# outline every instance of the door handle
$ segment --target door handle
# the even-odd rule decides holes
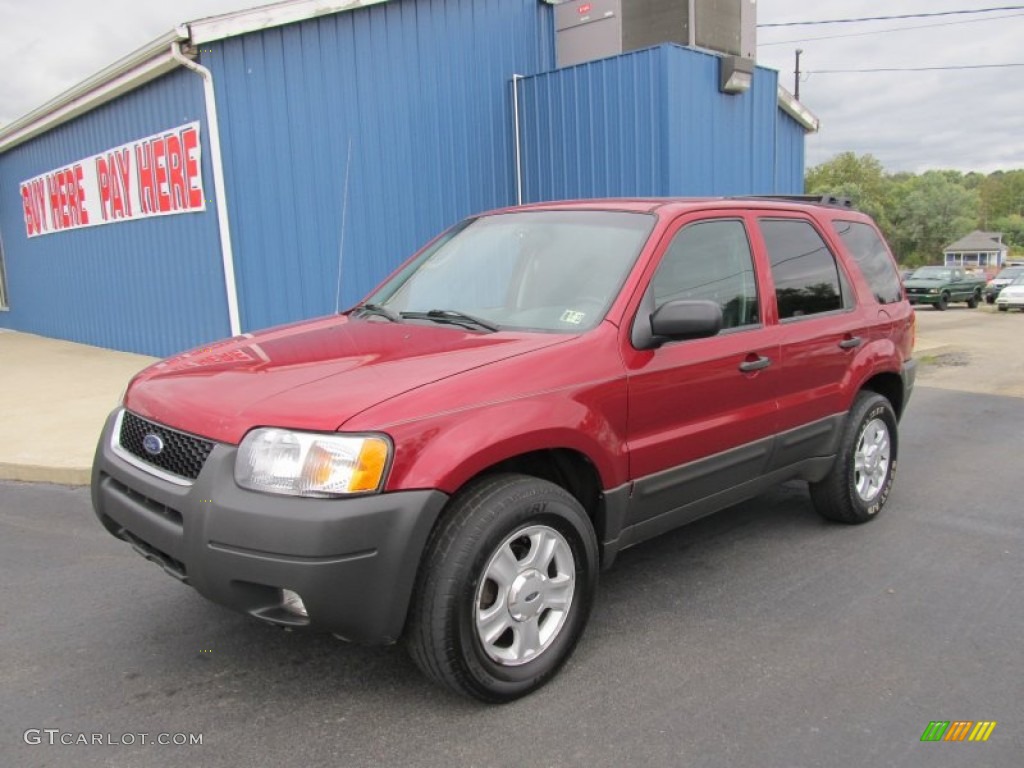
[[[851,349],[859,347],[863,342],[862,338],[858,337],[850,337],[852,338],[845,339],[839,342],[838,346],[843,349]]]
[[[744,373],[757,371],[766,368],[771,365],[771,358],[761,356],[754,360],[745,361],[739,365],[739,370]]]

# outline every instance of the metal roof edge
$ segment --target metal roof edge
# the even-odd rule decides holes
[[[778,85],[778,106],[795,120],[809,133],[816,133],[820,128],[820,120],[791,93],[781,85]]]
[[[273,4],[219,15],[197,20],[188,24],[193,45],[197,46],[205,43],[332,14],[387,2],[389,0],[285,0]]]
[[[170,53],[171,43],[188,40],[188,29],[180,25],[122,58],[20,118],[0,128],[0,154],[48,130],[72,119],[179,66]]]
[[[21,117],[0,127],[0,154],[61,124],[69,121],[180,66],[170,53],[172,42],[185,43],[194,48],[204,43],[322,16],[382,3],[389,0],[284,0],[275,4],[210,17],[184,23],[125,56]]]

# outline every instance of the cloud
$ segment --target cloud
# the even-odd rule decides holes
[[[949,71],[806,75],[801,84],[801,100],[822,120],[822,131],[807,138],[807,166],[823,162],[844,151],[875,155],[889,172],[947,168],[981,172],[1024,167],[1024,119],[1020,103],[1024,68]],[[780,69],[780,82],[792,90],[795,48],[802,48],[801,67],[803,71],[969,65],[1024,61],[1019,41],[1024,35],[1024,13],[994,20],[986,19],[1007,13],[850,24],[758,29],[759,63]],[[816,19],[861,17],[989,7],[993,4],[952,0],[908,0],[897,5],[857,0],[808,3],[798,0],[760,0],[758,23]],[[864,32],[872,35],[812,40],[808,38]],[[880,31],[924,25],[944,25],[899,32]],[[797,41],[782,46],[764,45],[777,40]]]
[[[160,0],[0,0],[0,17],[3,21],[4,45],[0,46],[0,71],[6,74],[0,81],[0,125],[19,118],[112,63],[171,29],[178,23],[262,4],[251,0],[176,0],[173,4]]]
[[[811,74],[801,85],[801,99],[822,121],[822,131],[806,140],[809,167],[844,151],[874,154],[889,171],[920,171],[931,168],[989,171],[1024,167],[1024,120],[1021,102],[1024,67],[1013,69],[907,73]],[[31,0],[0,0],[5,45],[0,46],[0,124],[16,119],[183,21],[260,5],[254,0]],[[981,15],[852,24],[759,29],[759,63],[780,70],[780,82],[792,89],[794,48],[803,48],[802,67],[805,71],[884,67],[911,67],[1024,61],[1024,13],[984,22]],[[904,0],[897,5],[868,0],[759,0],[759,23],[931,12],[992,5],[978,0]],[[808,38],[865,32],[871,35],[814,40]],[[941,25],[901,32],[881,31],[924,24]],[[799,40],[775,46],[765,43]]]

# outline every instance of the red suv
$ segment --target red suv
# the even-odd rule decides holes
[[[876,517],[890,494],[897,462],[897,424],[914,386],[913,316],[885,242],[870,219],[835,200],[737,199],[601,200],[543,204],[481,214],[450,229],[410,259],[364,301],[347,312],[226,340],[155,364],[136,377],[102,433],[93,470],[93,504],[107,530],[210,599],[280,627],[317,627],[362,644],[405,641],[418,666],[441,684],[490,702],[514,699],[546,683],[564,663],[582,633],[595,598],[598,574],[623,549],[793,479],[807,480],[815,507],[828,519],[858,524]]]

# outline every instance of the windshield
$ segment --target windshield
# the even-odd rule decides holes
[[[951,270],[947,268],[937,267],[923,267],[918,269],[913,273],[912,277],[916,279],[949,279],[951,276]]]
[[[1005,268],[997,274],[996,279],[1002,279],[1011,280],[1024,274],[1024,268],[1021,267]]]
[[[455,322],[459,315],[505,329],[577,332],[596,327],[613,301],[656,221],[648,214],[600,211],[522,211],[475,218],[455,227],[366,301],[404,320]]]

